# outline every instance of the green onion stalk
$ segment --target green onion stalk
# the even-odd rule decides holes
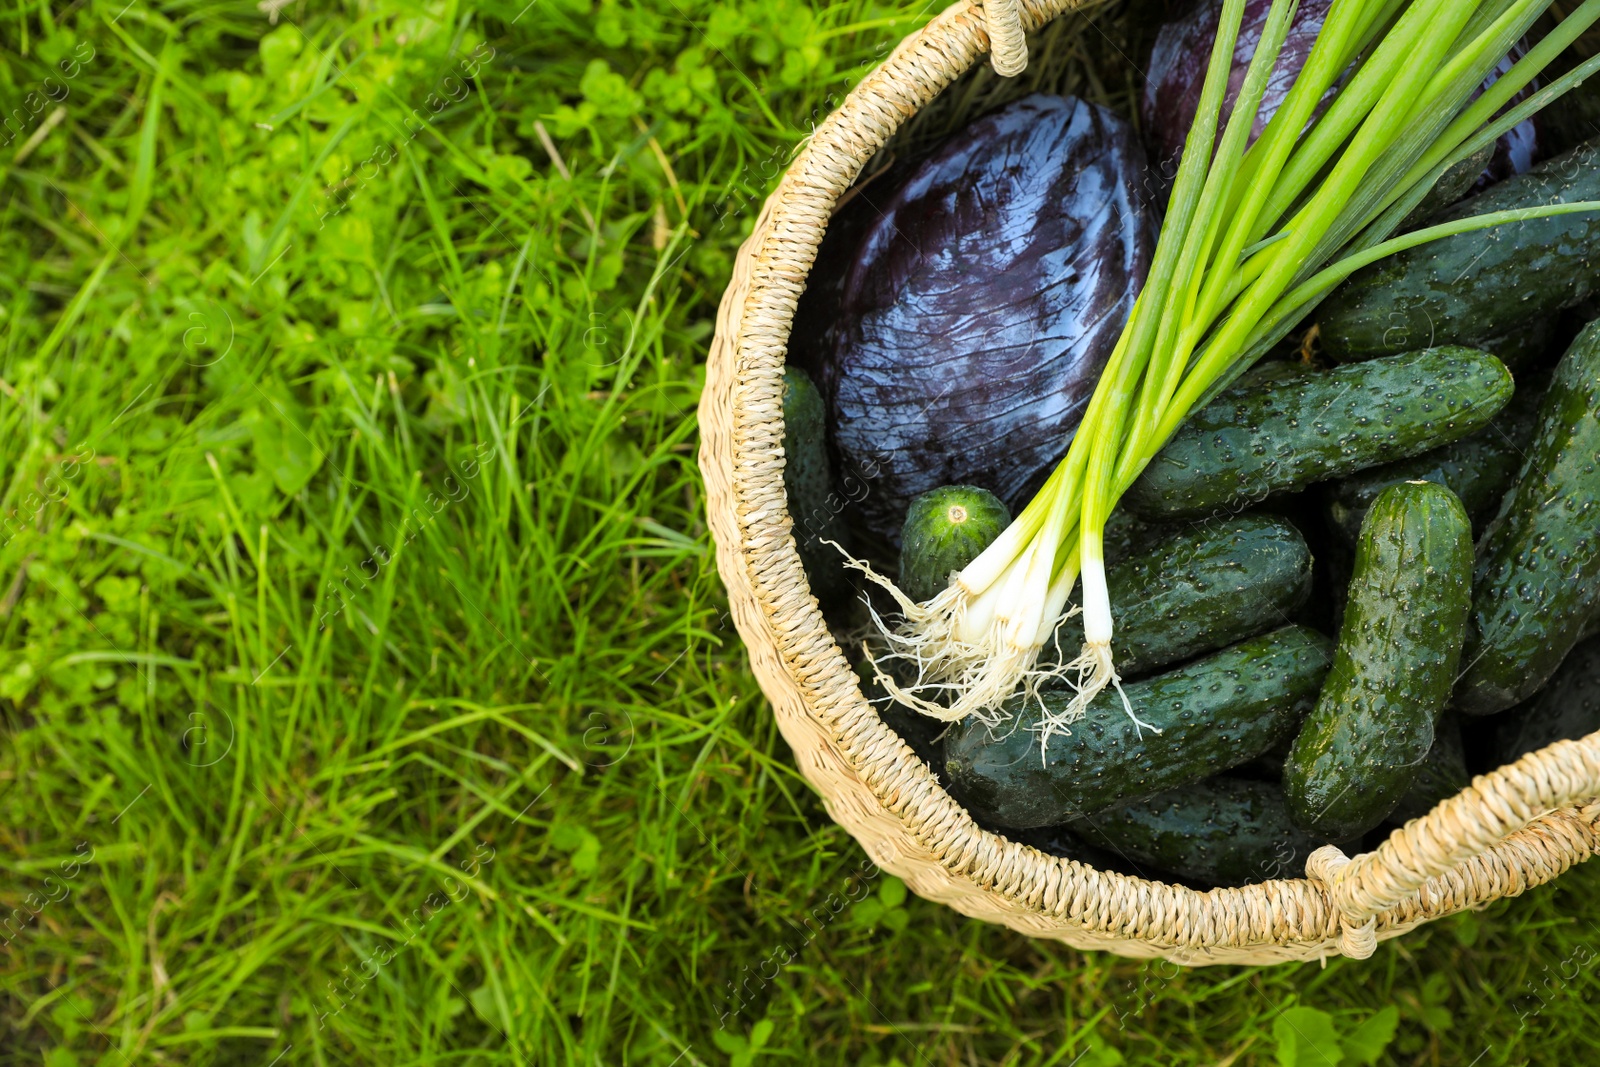
[[[1149,275],[1060,465],[1015,521],[938,595],[920,605],[865,568],[896,597],[902,615],[895,621],[876,620],[892,655],[916,663],[919,678],[904,688],[880,671],[879,679],[897,699],[934,718],[951,721],[973,716],[998,726],[1019,693],[1033,699],[1048,680],[1063,680],[1077,689],[1064,711],[1043,710],[1041,745],[1068,728],[1107,687],[1122,691],[1111,648],[1115,628],[1103,560],[1105,523],[1122,495],[1183,422],[1293,329],[1332,288],[1362,266],[1409,247],[1451,235],[1556,214],[1600,210],[1600,203],[1580,202],[1482,215],[1392,236],[1447,169],[1472,155],[1600,67],[1598,56],[1511,106],[1507,104],[1600,16],[1600,0],[1584,1],[1473,102],[1471,94],[1549,6],[1552,0],[1335,0],[1298,78],[1257,141],[1248,139],[1271,71],[1293,20],[1295,0],[1274,0],[1230,119],[1216,136],[1245,0],[1225,0],[1195,122],[1189,131]],[[1077,658],[1040,662],[1080,581],[1084,640]],[[1317,103],[1353,67],[1330,107],[1313,121]]]

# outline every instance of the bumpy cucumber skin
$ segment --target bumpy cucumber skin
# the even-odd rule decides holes
[[[1448,699],[1460,659],[1470,601],[1472,550],[1469,518],[1452,492],[1432,483],[1407,483],[1384,490],[1370,510],[1357,547],[1349,596],[1332,666],[1315,707],[1296,738],[1283,774],[1291,814],[1302,829],[1334,839],[1353,837],[1377,826],[1403,798],[1433,743],[1436,722]]]
[[[1495,730],[1495,746],[1502,763],[1509,763],[1560,740],[1578,740],[1600,729],[1600,639],[1590,638],[1575,647],[1546,686],[1528,702],[1505,713]]]
[[[1427,814],[1439,803],[1461,792],[1471,782],[1458,719],[1448,712],[1441,716],[1436,727],[1434,742],[1421,764],[1411,785],[1386,820],[1398,825]]]
[[[914,498],[903,526],[898,587],[914,601],[926,602],[945,589],[952,573],[961,571],[998,537],[1012,520],[1009,511],[999,497],[979,487],[959,485],[936,488]]]
[[[838,603],[849,595],[850,585],[838,550],[822,542],[831,541],[848,546],[838,501],[831,489],[831,470],[825,442],[825,405],[817,388],[805,372],[793,366],[785,369],[783,401],[784,425],[784,482],[797,550],[813,593],[824,606]]]
[[[1184,527],[1142,539],[1108,566],[1107,580],[1115,623],[1112,654],[1124,681],[1218,649],[1285,623],[1310,594],[1313,573],[1311,553],[1299,531],[1283,519],[1248,514],[1227,520]],[[1064,652],[1076,653],[1082,642],[1081,621],[1075,616],[1061,627],[1059,642]]]
[[[1480,532],[1515,479],[1538,422],[1538,406],[1548,379],[1530,377],[1527,384],[1519,384],[1511,401],[1489,425],[1458,441],[1411,458],[1356,473],[1330,486],[1328,494],[1328,513],[1334,527],[1352,546],[1357,540],[1363,520],[1374,499],[1387,487],[1409,481],[1430,481],[1454,491],[1473,521],[1475,531]]]
[[[1585,327],[1557,365],[1539,410],[1539,424],[1513,490],[1508,493],[1480,545],[1466,655],[1467,668],[1456,688],[1456,707],[1471,715],[1491,715],[1534,695],[1560,666],[1600,604],[1600,322]]]
[[[1248,885],[1273,879],[1302,877],[1309,854],[1328,840],[1299,830],[1290,820],[1280,788],[1272,783],[1220,777],[1124,805],[1070,823],[1071,830],[1091,845],[1124,855],[1138,864],[1155,867],[1203,887]]]
[[[1154,519],[1227,514],[1273,494],[1421,453],[1462,438],[1488,423],[1512,395],[1514,383],[1503,365],[1489,354],[1462,348],[1436,348],[1225,392],[1189,419],[1131,487],[1123,501],[1137,513]]]
[[[1464,674],[1456,689],[1455,706],[1464,713],[1480,715],[1501,711],[1531,696],[1552,676],[1600,605],[1600,320],[1582,330],[1557,367],[1539,409],[1539,424],[1516,484],[1481,540]]]
[[[1140,731],[1127,716],[1117,692],[1109,690],[1094,701],[1068,737],[1053,738],[1042,761],[1038,735],[1030,729],[1041,717],[1036,703],[1015,707],[1014,729],[994,734],[973,719],[956,726],[946,738],[946,770],[953,793],[981,823],[1019,830],[1054,825],[1128,799],[1194,782],[1247,761],[1291,734],[1313,702],[1329,663],[1330,643],[1326,637],[1303,627],[1286,627],[1165,674],[1123,687],[1139,719],[1163,732]],[[1051,705],[1063,705],[1071,698],[1070,690],[1042,694]]]
[[[1338,360],[1358,360],[1405,351],[1421,344],[1481,344],[1522,324],[1547,317],[1588,297],[1600,276],[1600,215],[1580,213],[1522,222],[1431,242],[1387,258],[1357,273],[1323,302],[1316,313],[1322,350]],[[1429,222],[1442,222],[1495,211],[1600,198],[1600,143],[1590,142],[1456,205]]]

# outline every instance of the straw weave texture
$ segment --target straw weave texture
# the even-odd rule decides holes
[[[803,148],[766,204],[739,255],[719,312],[700,409],[701,452],[710,523],[734,621],[801,771],[818,790],[830,815],[856,837],[874,862],[903,879],[917,894],[1026,934],[1134,957],[1165,957],[1182,964],[1262,963],[1371,953],[1375,944],[1426,921],[1516,894],[1553,879],[1600,848],[1600,735],[1557,744],[1475,780],[1466,791],[1395,833],[1378,850],[1348,860],[1331,846],[1312,855],[1307,877],[1206,892],[1099,870],[1022,846],[979,827],[862,697],[855,673],[831,635],[805,580],[792,536],[783,483],[782,375],[791,320],[834,204],[900,126],[991,49],[982,6],[962,1],[943,12],[866,77]],[[1021,28],[1028,32],[1076,5],[1075,0],[1018,0]]]

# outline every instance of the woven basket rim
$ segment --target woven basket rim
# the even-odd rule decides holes
[[[1394,833],[1379,849],[1349,861],[1334,849],[1318,850],[1305,877],[1206,891],[1105,871],[1039,852],[979,827],[862,697],[856,674],[832,636],[808,587],[793,541],[782,481],[782,381],[788,328],[834,204],[898,127],[989,50],[982,7],[960,0],[910,36],[854,89],[805,144],[760,212],[754,231],[741,248],[718,314],[700,409],[702,469],[718,565],[729,594],[730,613],[799,768],[820,794],[831,817],[856,837],[876,864],[903,879],[917,894],[1027,934],[1136,957],[1161,956],[1182,964],[1263,963],[1371,953],[1374,943],[1433,919],[1518,893],[1552,879],[1600,848],[1600,734],[1552,746],[1475,780],[1464,792]],[[1083,0],[1024,0],[1021,20],[1028,31],[1083,5]]]

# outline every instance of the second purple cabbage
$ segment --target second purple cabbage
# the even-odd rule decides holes
[[[1153,47],[1141,107],[1148,147],[1163,175],[1170,181],[1176,172],[1186,136],[1196,114],[1223,0],[1201,0],[1187,15],[1163,26]],[[1287,95],[1310,53],[1333,0],[1301,0],[1284,46],[1273,69],[1252,129],[1251,142],[1260,135]],[[1478,183],[1479,187],[1528,170],[1538,159],[1538,129],[1531,118],[1500,137],[1494,155]],[[1231,115],[1249,64],[1255,53],[1271,6],[1270,0],[1247,0],[1221,117],[1223,127]],[[1526,50],[1519,44],[1485,81],[1486,88]],[[1318,105],[1318,116],[1337,94],[1335,86]],[[1515,103],[1526,95],[1526,90],[1512,98]]]

